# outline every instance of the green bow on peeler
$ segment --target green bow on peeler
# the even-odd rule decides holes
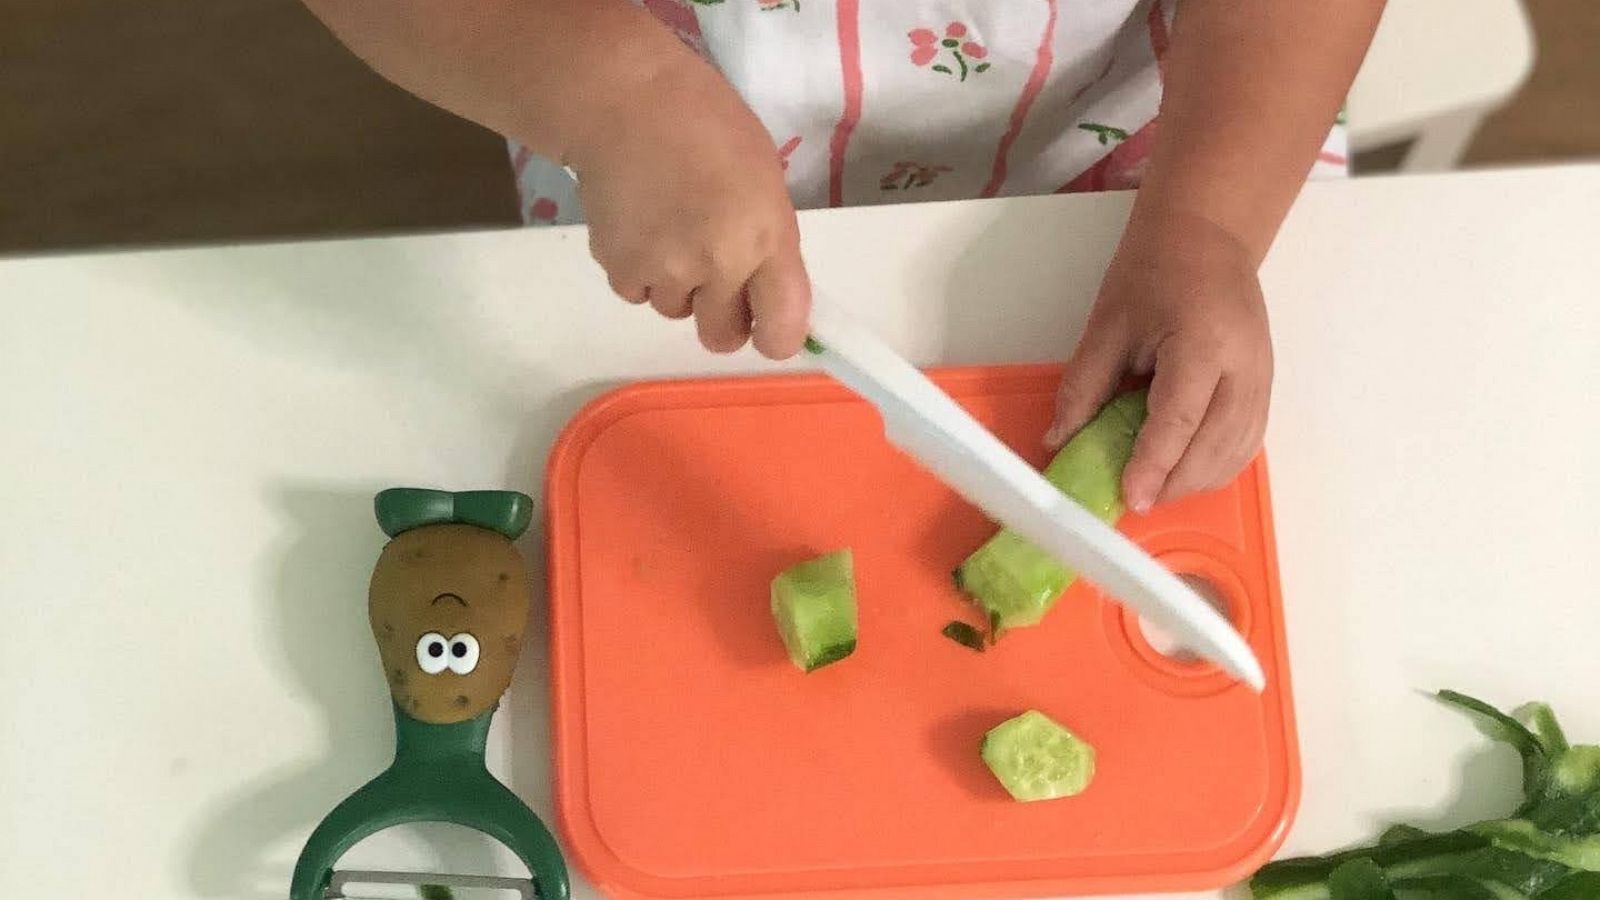
[[[509,540],[515,540],[526,530],[532,519],[532,499],[519,492],[489,490],[457,492],[417,488],[391,488],[378,493],[374,502],[377,519],[381,529],[391,538],[415,528],[442,523],[456,523],[473,525],[500,533]]]

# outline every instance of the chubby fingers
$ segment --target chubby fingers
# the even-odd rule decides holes
[[[1219,488],[1231,481],[1260,450],[1267,422],[1272,378],[1271,353],[1255,353],[1225,367],[1205,417],[1183,457],[1170,474],[1158,502],[1173,500],[1194,492]]]
[[[762,355],[772,359],[785,359],[798,353],[803,347],[808,332],[811,304],[811,285],[796,241],[783,247],[759,266],[748,282],[749,305],[752,319],[752,335],[754,346]]]
[[[699,340],[706,349],[714,353],[732,353],[743,347],[749,339],[751,330],[751,313],[742,278],[737,279],[718,275],[696,292],[693,311]]]
[[[1221,368],[1215,359],[1183,343],[1177,343],[1166,356],[1158,354],[1148,396],[1148,415],[1135,442],[1132,455],[1123,473],[1123,494],[1129,508],[1142,513],[1148,511],[1162,497],[1171,475],[1189,449],[1206,418],[1221,379]]]
[[[1119,328],[1102,325],[1092,318],[1067,364],[1067,368],[1058,392],[1053,423],[1045,434],[1046,447],[1057,449],[1088,422],[1114,394],[1125,371],[1128,356],[1125,339]]]
[[[811,299],[810,284],[795,235],[779,240],[770,252],[741,252],[665,250],[651,258],[640,254],[608,259],[598,252],[596,257],[606,269],[612,290],[621,298],[636,305],[647,303],[662,316],[673,319],[695,318],[698,337],[706,349],[719,353],[733,353],[752,340],[759,352],[772,359],[784,359],[801,351],[807,333]]]

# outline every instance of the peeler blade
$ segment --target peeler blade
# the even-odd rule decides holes
[[[385,885],[408,886],[420,889],[429,886],[466,889],[478,891],[514,891],[525,900],[540,900],[537,888],[530,879],[505,876],[499,876],[357,870],[340,871],[335,870],[324,895],[324,900],[357,900],[358,896],[347,892],[350,885]]]

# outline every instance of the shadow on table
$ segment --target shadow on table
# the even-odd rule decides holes
[[[526,563],[532,589],[523,650],[496,727],[508,729],[507,740],[510,756],[505,769],[505,781],[555,833],[557,829],[551,780],[551,723],[549,667],[549,609],[542,487],[548,457],[562,428],[578,410],[616,385],[609,383],[595,383],[565,391],[549,403],[542,416],[527,418],[517,434],[507,460],[504,486],[542,497],[529,530],[516,544]]]
[[[216,798],[184,851],[189,883],[199,897],[282,898],[287,890],[289,866],[311,828],[345,796],[388,765],[394,750],[389,694],[366,620],[367,581],[385,539],[372,516],[372,496],[390,483],[365,484],[292,483],[279,486],[274,498],[284,523],[258,595],[271,598],[258,617],[268,631],[283,689],[316,715],[327,738],[321,754],[264,772],[240,772],[235,790]],[[241,247],[216,263],[201,255],[186,266],[173,294],[191,301],[197,314],[216,324],[220,338],[272,349],[293,362],[357,371],[441,389],[504,417],[537,423],[518,430],[503,484],[438,484],[447,489],[510,488],[537,493],[545,459],[561,423],[606,385],[570,390],[537,416],[525,407],[541,375],[529,354],[509,342],[486,338],[478,312],[449,267],[428,266],[411,257],[405,241],[362,242],[354,258],[345,242]],[[525,653],[495,729],[510,729],[510,784],[547,820],[550,807],[547,767],[546,608],[541,588],[534,597]],[[457,872],[493,872],[502,856],[492,841],[462,828],[421,826],[405,828]],[[542,523],[539,517],[520,545],[536,585],[543,585]],[[491,766],[494,748],[505,743],[505,734],[491,738]]]
[[[274,560],[262,574],[271,587],[260,594],[271,598],[261,617],[275,633],[283,690],[303,700],[308,711],[321,719],[326,739],[322,755],[261,773],[241,773],[238,790],[217,800],[187,847],[188,880],[197,896],[282,900],[289,890],[285,853],[291,860],[316,823],[353,790],[387,766],[393,755],[393,729],[388,692],[366,617],[367,581],[385,539],[373,518],[372,497],[384,484],[366,486],[290,484],[277,489],[285,524]],[[462,829],[428,831],[428,839],[457,871],[490,872],[494,858],[487,840]]]
[[[1125,210],[1120,206],[1106,212],[1104,225],[1080,234],[1063,233],[1048,199],[1039,198],[1008,207],[946,264],[943,361],[956,365],[1062,361],[1071,353],[1082,331],[1105,268],[1118,239]],[[1127,202],[1114,197],[1095,197],[1084,201],[1114,205]]]
[[[1373,837],[1392,825],[1408,825],[1431,832],[1450,831],[1483,821],[1503,818],[1511,814],[1523,801],[1521,763],[1515,751],[1485,735],[1456,766],[1451,797],[1432,807],[1387,817],[1374,823]]]

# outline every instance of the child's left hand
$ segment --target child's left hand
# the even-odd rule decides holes
[[[1238,240],[1210,223],[1187,221],[1178,227],[1161,229],[1165,238],[1128,232],[1114,257],[1060,390],[1056,420],[1045,439],[1053,448],[1066,441],[1112,397],[1125,374],[1154,374],[1149,389],[1149,414],[1124,473],[1123,492],[1129,508],[1140,512],[1191,493],[1220,487],[1232,480],[1260,448],[1267,418],[1273,363],[1266,312],[1253,258]]]

